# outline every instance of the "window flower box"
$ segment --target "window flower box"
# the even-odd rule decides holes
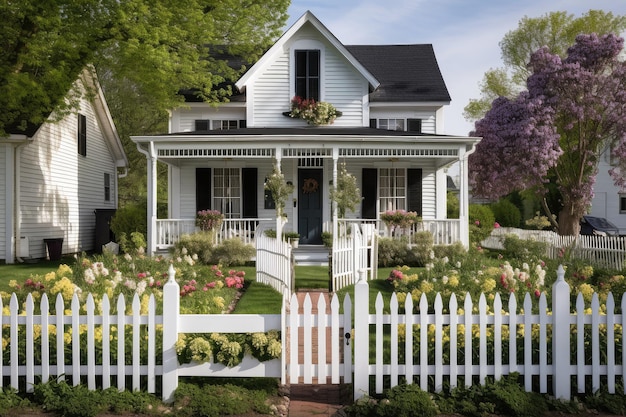
[[[282,114],[288,117],[304,119],[309,125],[326,125],[333,124],[334,120],[342,115],[333,105],[327,102],[320,101],[316,101],[312,99],[304,99],[296,95],[291,101],[291,110]]]

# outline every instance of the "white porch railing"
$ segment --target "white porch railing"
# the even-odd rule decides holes
[[[256,234],[267,228],[272,228],[273,219],[251,218],[246,218],[242,219],[224,219],[219,232],[216,236],[216,244],[226,239],[237,238],[241,239],[246,244],[254,244]],[[180,240],[181,236],[185,234],[190,234],[199,231],[195,224],[195,219],[156,219],[156,249],[167,249],[171,247]]]
[[[428,231],[432,233],[435,245],[450,245],[455,243],[461,241],[460,228],[460,219],[451,219],[435,220],[423,219],[420,223],[414,224],[411,228],[400,231],[395,231],[385,225],[382,220],[374,219],[350,219],[346,218],[339,220],[340,228],[343,223],[347,229],[350,224],[365,225],[369,225],[379,231],[379,237],[390,237],[411,236],[420,231]],[[324,226],[324,231],[332,231],[332,223]]]

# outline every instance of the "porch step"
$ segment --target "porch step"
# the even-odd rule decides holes
[[[296,265],[328,266],[329,254],[329,249],[322,245],[304,245],[300,244],[297,248],[292,250]]]

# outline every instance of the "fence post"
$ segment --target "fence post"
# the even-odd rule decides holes
[[[553,389],[555,398],[569,401],[571,396],[570,363],[570,288],[564,278],[565,270],[560,264],[557,271],[557,279],[552,288],[552,330],[553,334],[552,339],[553,384]]]
[[[355,401],[364,396],[369,394],[369,290],[367,281],[365,277],[366,272],[362,269],[358,271],[358,281],[355,286],[354,315],[354,380],[353,384]]]
[[[178,322],[180,310],[179,286],[175,280],[175,270],[171,263],[168,271],[169,275],[168,282],[164,285],[163,292],[163,357],[162,396],[163,402],[172,402],[174,399],[174,393],[178,385],[178,362],[176,350],[176,344],[178,336]]]

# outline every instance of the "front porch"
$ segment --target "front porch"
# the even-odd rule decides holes
[[[411,242],[411,238],[416,232],[429,231],[433,236],[434,245],[449,245],[461,240],[460,219],[424,220],[407,229],[403,229],[401,233],[395,233],[393,229],[388,228],[382,220],[370,219],[338,219],[338,230],[347,230],[354,224],[377,233],[379,237],[386,237],[395,238],[408,237]],[[268,218],[257,218],[255,219],[225,219],[216,235],[216,244],[226,239],[237,238],[246,244],[255,245],[255,237],[267,230],[276,229],[276,220]],[[195,219],[156,219],[156,250],[161,251],[168,250],[176,244],[182,235],[194,233],[200,231],[195,224]],[[321,264],[328,261],[328,252],[323,245],[301,245],[293,252],[297,263],[302,264],[308,263],[315,264]],[[324,232],[333,232],[332,222],[324,222],[323,227]]]

